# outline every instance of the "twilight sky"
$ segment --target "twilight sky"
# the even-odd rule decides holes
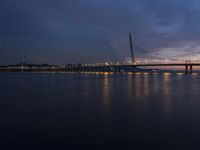
[[[15,63],[19,62],[22,55],[24,56],[26,62],[31,63],[48,63],[62,65],[69,63],[86,63],[108,61],[127,60],[130,56],[128,34],[130,31],[134,36],[134,40],[136,57],[151,57],[174,58],[195,58],[200,59],[200,0],[0,0],[0,65]]]

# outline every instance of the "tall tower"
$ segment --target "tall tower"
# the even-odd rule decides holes
[[[130,32],[129,34],[130,46],[131,54],[132,64],[136,63],[135,62],[134,53],[133,49],[132,36]]]

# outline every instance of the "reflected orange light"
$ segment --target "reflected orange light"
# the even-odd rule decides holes
[[[149,73],[144,73],[144,96],[148,96],[149,92],[149,75],[148,77]]]
[[[143,73],[139,72],[134,73],[137,75],[141,75]]]
[[[179,76],[185,75],[184,74],[184,73],[175,73]]]
[[[139,75],[135,81],[135,84],[137,88],[136,87],[135,93],[136,91],[135,95],[136,93],[136,98],[139,99],[141,95],[141,91],[143,91],[142,84],[142,79]],[[138,75],[142,73],[136,73]]]
[[[102,74],[107,75],[109,74],[109,72],[105,72]]]
[[[103,91],[102,94],[103,98],[102,99],[103,101],[102,102],[104,111],[109,111],[110,101],[110,85],[111,81],[110,83],[109,80],[108,74],[110,74],[108,72],[104,72],[105,77],[104,75],[103,87]]]
[[[144,75],[149,75],[149,73],[147,72],[145,72]]]
[[[164,74],[163,87],[163,102],[164,100],[163,107],[164,109],[166,114],[168,114],[168,112],[169,112],[171,108],[170,93],[170,88],[169,83],[170,85],[170,79],[171,79],[169,75],[170,75],[170,73],[166,73]]]
[[[143,73],[139,72],[134,73],[137,75],[141,75]]]
[[[167,72],[165,73],[163,74],[165,75],[170,75],[172,74]]]

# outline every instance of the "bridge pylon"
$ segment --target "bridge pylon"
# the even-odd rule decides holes
[[[134,52],[134,48],[132,40],[132,36],[130,32],[129,34],[129,38],[130,44],[131,56],[133,66],[135,63]]]

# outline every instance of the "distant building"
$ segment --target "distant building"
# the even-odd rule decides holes
[[[80,64],[77,64],[77,66],[78,68],[82,67],[82,64],[78,63]]]
[[[68,64],[64,66],[66,67],[64,68],[73,68],[77,66],[73,64]]]

